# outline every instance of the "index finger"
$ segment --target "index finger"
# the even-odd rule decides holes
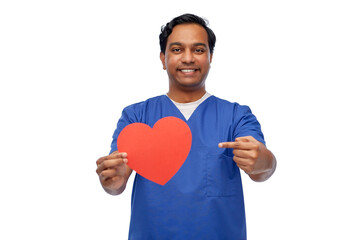
[[[223,142],[218,144],[219,148],[234,148],[238,146],[238,143],[236,142]]]

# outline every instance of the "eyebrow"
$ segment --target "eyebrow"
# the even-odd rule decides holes
[[[169,48],[173,46],[180,45],[178,46],[184,45],[180,42],[174,42],[169,44]],[[206,48],[207,48],[207,45],[203,43],[196,43],[191,46],[202,46]]]

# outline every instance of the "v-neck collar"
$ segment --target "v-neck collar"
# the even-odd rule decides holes
[[[181,112],[179,109],[171,99],[165,94],[164,93],[164,97],[167,98],[168,101],[171,106],[171,107],[176,109],[177,115],[179,115],[181,119],[188,123],[192,119],[195,117],[193,116],[198,114],[197,113],[206,103],[207,102],[215,96],[212,95],[208,97],[202,102],[198,105],[191,115],[188,120],[185,117]]]

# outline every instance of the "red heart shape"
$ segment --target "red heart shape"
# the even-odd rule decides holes
[[[192,140],[192,136],[191,131],[187,124],[181,119],[174,117],[166,117],[157,121],[153,127],[153,128],[143,123],[134,123],[127,126],[120,132],[117,140],[118,152],[127,152],[128,166],[142,176],[152,181],[161,185],[165,185],[178,171],[185,161],[190,151]]]

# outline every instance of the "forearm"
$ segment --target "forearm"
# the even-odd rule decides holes
[[[268,179],[272,176],[276,169],[277,163],[275,156],[265,147],[261,158],[259,158],[259,163],[252,173],[247,174],[249,175],[249,176],[253,181],[260,182],[266,181]]]

